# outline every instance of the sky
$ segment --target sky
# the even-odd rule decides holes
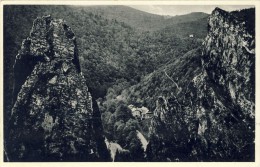
[[[206,5],[194,5],[190,6],[180,5],[163,5],[136,5],[134,6],[130,6],[130,7],[143,11],[150,13],[161,15],[168,15],[172,16],[179,15],[187,14],[193,12],[202,12],[210,14],[216,7],[218,7],[227,11],[230,11],[254,7],[254,6],[231,5],[220,6]]]

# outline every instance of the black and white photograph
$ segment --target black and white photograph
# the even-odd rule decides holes
[[[5,164],[16,162],[168,162],[174,163],[187,162],[256,162],[255,139],[256,119],[255,115],[256,93],[256,38],[256,5],[181,5],[149,4],[143,5],[127,4],[120,5],[34,4],[2,4],[3,22],[3,81],[2,85],[3,111],[3,160]]]

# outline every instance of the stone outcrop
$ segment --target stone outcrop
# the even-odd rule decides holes
[[[245,21],[242,22],[237,20],[235,16],[224,11],[220,9],[215,9],[213,13],[209,19],[209,32],[205,40],[204,44],[203,63],[209,79],[216,86],[224,92],[227,93],[226,101],[228,101],[233,105],[237,105],[238,108],[241,109],[242,113],[249,115],[254,119],[254,113],[251,111],[254,111],[255,95],[255,84],[254,80],[255,74],[255,41],[254,34],[251,34],[246,30]]]
[[[239,12],[233,12],[229,13],[218,8],[216,8],[209,17],[208,22],[208,34],[203,44],[203,52],[201,58],[202,72],[195,76],[191,82],[185,94],[180,97],[174,98],[164,99],[168,106],[166,110],[159,109],[159,113],[164,113],[164,118],[155,115],[151,122],[150,135],[150,142],[147,149],[147,156],[152,161],[250,161],[254,161],[255,119],[255,40],[254,27],[250,27],[248,21],[239,17],[240,15],[248,16],[244,18],[254,17],[254,9],[243,10]]]
[[[78,57],[78,53],[76,41],[74,33],[64,20],[60,19],[52,19],[49,15],[35,20],[29,37],[23,41],[21,49],[16,58],[16,62],[14,67],[15,73],[14,104],[10,121],[10,128],[8,146],[8,156],[11,161],[109,161],[109,155],[104,141],[103,130],[98,106],[89,93],[86,81],[81,73]]]
[[[197,113],[197,117],[199,121],[198,134],[205,144],[204,144],[208,158],[211,159],[230,161],[254,161],[254,155],[255,103],[255,36],[252,26],[249,30],[247,20],[240,20],[235,14],[226,12],[218,8],[213,11],[209,19],[209,31],[207,36],[203,45],[204,49],[202,59],[202,64],[205,72],[193,80],[198,102]],[[240,12],[249,13],[254,9],[248,9]],[[247,17],[254,17],[254,14]]]
[[[190,108],[180,105],[178,100],[174,97],[168,100],[165,99],[165,97],[159,97],[157,100],[153,118],[152,117],[149,132],[149,143],[146,150],[147,158],[148,161],[162,162],[171,161],[175,162],[178,161],[191,161],[193,157],[190,156],[191,151],[192,147],[192,143],[194,139],[194,135],[193,132],[197,126],[194,125],[196,120],[192,117],[193,115],[189,115]],[[186,109],[186,112],[183,111]]]

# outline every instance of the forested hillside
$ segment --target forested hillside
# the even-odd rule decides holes
[[[124,6],[93,6],[87,7],[77,6],[73,8],[79,10],[83,10],[87,12],[91,12],[95,14],[101,15],[101,16],[110,20],[117,20],[117,21],[126,23],[137,30],[142,32],[149,31],[153,31],[151,32],[170,26],[175,26],[181,23],[184,23],[195,22],[201,19],[205,20],[206,22],[208,15],[208,14],[200,12],[196,12],[184,15],[174,16],[164,16],[148,13],[141,11],[135,9],[130,7]],[[193,26],[193,30],[197,30],[194,28]]]
[[[5,39],[9,42],[7,46],[15,46],[5,48],[6,53],[11,55],[5,57],[6,64],[13,64],[14,60],[14,56],[17,52],[20,44],[22,40],[28,33],[33,20],[38,16],[47,15],[58,18],[63,17],[74,30],[77,35],[81,61],[80,62],[83,66],[83,70],[91,70],[83,74],[91,81],[89,87],[95,89],[95,97],[103,97],[107,89],[116,78],[126,77],[126,79],[138,78],[143,75],[138,73],[142,72],[147,73],[151,72],[162,63],[166,62],[176,55],[180,55],[188,51],[197,44],[196,31],[194,31],[195,39],[189,39],[189,33],[184,34],[177,30],[179,21],[177,21],[173,28],[169,30],[163,28],[161,31],[157,31],[153,33],[143,32],[136,32],[136,27],[130,23],[120,19],[113,18],[116,14],[106,16],[116,7],[88,7],[84,8],[80,7],[56,6],[48,6],[48,8],[44,6],[5,6]],[[140,18],[151,16],[156,17],[152,22],[162,26],[159,22],[155,22],[162,17],[138,11],[128,7],[117,7],[118,11],[128,9],[135,17],[128,19],[139,24],[136,20],[137,16]],[[206,25],[202,22],[198,21],[203,27],[198,34],[199,38],[206,29]],[[197,20],[188,18],[187,22]],[[132,74],[129,73],[127,69],[132,69]],[[168,22],[174,22],[172,17]],[[148,63],[152,67],[145,67]],[[147,27],[142,24],[138,27]],[[101,11],[106,12],[103,16]],[[158,63],[158,59],[163,62]],[[185,21],[181,21],[182,25]],[[176,29],[174,33],[172,29]],[[8,74],[8,66],[6,69]],[[181,18],[178,15],[178,20]]]

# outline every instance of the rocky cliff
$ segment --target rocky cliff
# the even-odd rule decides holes
[[[14,68],[15,73],[14,104],[12,111],[10,122],[10,131],[8,137],[8,158],[12,161],[105,161],[109,160],[109,155],[104,141],[103,130],[98,107],[88,90],[87,83],[81,73],[78,57],[78,53],[76,41],[74,33],[64,20],[60,19],[53,19],[49,16],[35,19],[29,37],[23,41],[21,49],[16,57]]]
[[[233,12],[229,13],[223,10],[216,8],[209,17],[208,22],[208,33],[202,46],[201,67],[202,71],[191,80],[187,90],[184,95],[168,98],[160,97],[157,101],[157,105],[154,117],[151,122],[150,135],[150,142],[147,149],[147,156],[149,160],[154,161],[254,161],[255,119],[255,44],[254,19],[249,22],[247,18],[254,18],[254,9],[243,10],[239,12]]]

